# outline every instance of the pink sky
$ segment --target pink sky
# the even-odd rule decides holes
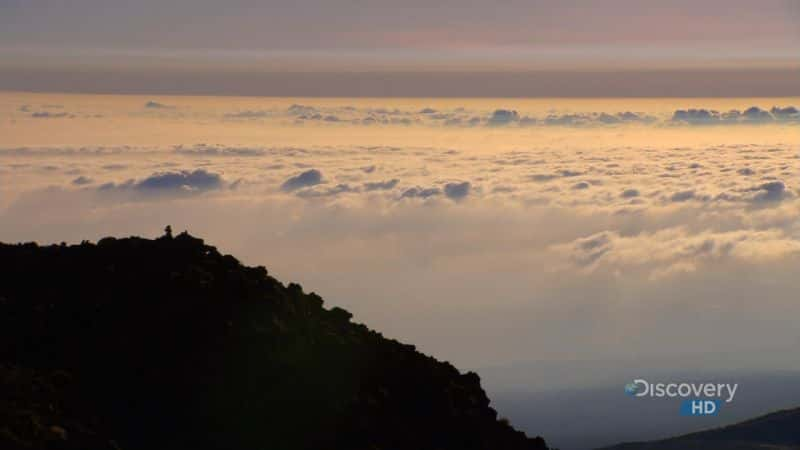
[[[136,2],[117,0],[7,0],[0,2],[0,70],[0,90],[25,87],[13,80],[46,73],[62,81],[79,73],[112,72],[162,74],[176,70],[208,74],[309,73],[404,72],[679,71],[727,70],[738,73],[783,70],[786,81],[796,76],[799,65],[797,50],[800,46],[800,3],[794,0],[673,0],[668,2],[640,0],[507,0],[496,2],[472,0],[391,0],[271,0],[258,2],[250,0],[140,0]],[[753,87],[764,81],[761,73],[752,76]],[[799,94],[789,88],[784,95]]]

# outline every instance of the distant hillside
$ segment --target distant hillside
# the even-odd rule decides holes
[[[770,450],[800,450],[800,408],[777,412],[744,422],[726,427],[700,432],[666,440],[640,443],[629,443],[606,448],[605,450],[755,450],[759,449]]]
[[[594,374],[602,384],[595,387],[582,387],[577,381],[574,388],[533,391],[515,386],[510,376],[502,380],[492,368],[480,370],[482,385],[492,400],[492,404],[520,430],[537,433],[547,437],[548,445],[567,450],[589,450],[625,442],[642,442],[689,434],[747,420],[774,411],[800,406],[800,373],[779,371],[755,373],[744,371],[715,371],[698,369],[694,372],[656,368],[649,372],[645,362],[638,369],[635,364],[643,359],[632,361],[600,361],[569,363],[555,363],[541,362],[527,370],[521,365],[504,368],[502,374],[509,373],[521,381],[524,374],[533,383],[540,383],[544,380],[553,379],[553,374],[563,374],[563,380],[575,379],[575,373],[582,371]],[[635,399],[620,393],[619,383],[602,381],[606,373],[614,375],[621,381],[635,373],[637,378],[683,380],[687,382],[723,381],[734,380],[739,386],[734,404],[725,406],[718,416],[697,418],[677,414],[682,399],[640,398]],[[619,370],[603,369],[614,363],[618,364]],[[765,370],[776,365],[764,364]],[[795,354],[789,349],[785,355]],[[703,367],[701,362],[694,367]],[[673,367],[681,367],[677,362]]]
[[[28,449],[339,449],[412,450],[439,449],[546,450],[542,438],[530,439],[497,417],[475,373],[465,373],[352,321],[350,313],[339,308],[323,309],[323,299],[293,283],[286,286],[269,276],[263,267],[248,267],[185,233],[175,237],[168,234],[156,240],[104,238],[96,244],[41,246],[34,244],[0,245],[0,449]]]

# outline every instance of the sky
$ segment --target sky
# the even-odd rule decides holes
[[[669,1],[508,0],[497,2],[470,0],[420,1],[379,1],[340,0],[262,1],[234,0],[222,3],[205,0],[127,1],[74,0],[1,0],[0,5],[0,89],[123,93],[358,96],[484,96],[783,96],[800,94],[799,67],[796,49],[800,47],[800,6],[793,0],[735,0]]]

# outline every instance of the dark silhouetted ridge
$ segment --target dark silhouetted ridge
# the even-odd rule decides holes
[[[694,433],[674,438],[658,441],[635,443],[628,443],[606,448],[605,450],[760,450],[800,450],[800,408],[788,410],[783,410],[730,426]]]
[[[462,374],[450,364],[425,356],[408,346],[350,321],[351,314],[340,308],[325,309],[321,298],[295,284],[284,285],[268,275],[264,267],[248,267],[185,233],[173,237],[169,234],[154,240],[138,238],[105,238],[94,244],[39,246],[35,244],[0,245],[0,447],[4,449],[276,449],[491,450],[547,449],[542,438],[530,439],[497,417],[475,373]]]

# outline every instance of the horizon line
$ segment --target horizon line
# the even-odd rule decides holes
[[[737,69],[582,71],[547,70],[531,71],[418,71],[290,72],[166,71],[142,69],[130,70],[34,70],[6,68],[0,71],[0,91],[76,94],[208,96],[343,98],[695,98],[780,98],[800,96],[800,69]]]

